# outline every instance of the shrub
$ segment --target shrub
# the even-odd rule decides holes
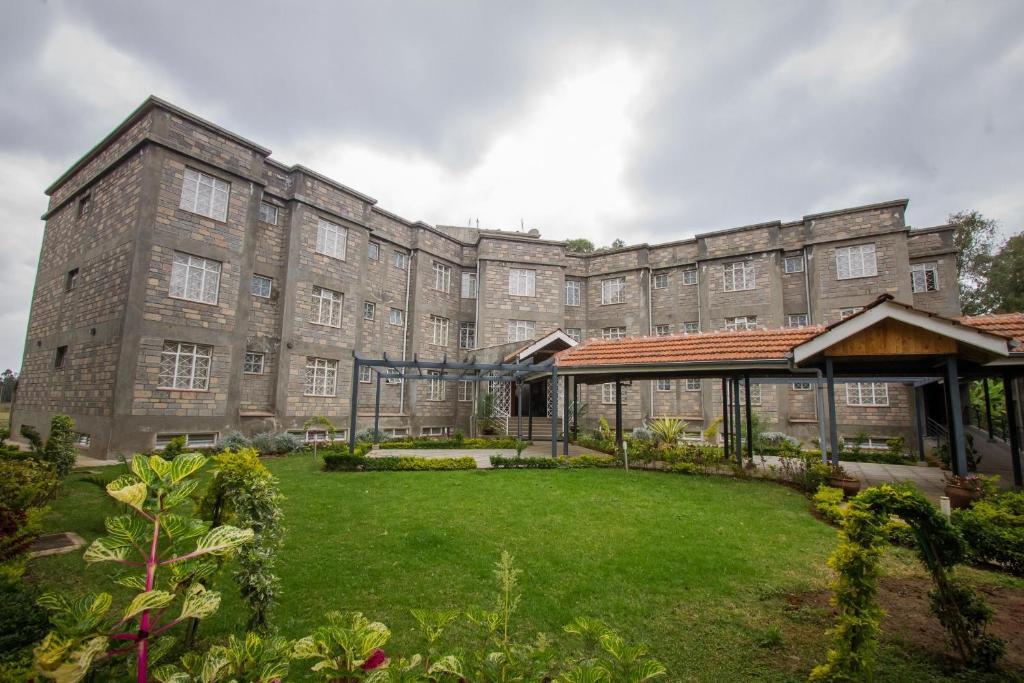
[[[559,463],[556,458],[542,457],[507,457],[495,455],[490,457],[490,461],[492,468],[499,469],[555,469],[559,467]]]
[[[589,468],[616,467],[619,463],[618,459],[610,455],[579,455],[581,456],[562,457],[558,459],[560,465],[570,468]]]
[[[820,461],[820,456],[807,453],[803,453],[796,455],[784,455],[780,456],[779,472],[781,480],[792,484],[806,493],[812,493],[817,491],[821,485],[826,483],[831,475],[831,468]]]
[[[233,451],[248,448],[252,446],[252,442],[238,431],[231,431],[218,442],[218,446],[223,449]]]
[[[605,438],[599,434],[594,434],[590,435],[582,435],[578,437],[576,443],[582,447],[612,455],[616,455],[617,451],[615,441],[611,438]]]
[[[7,561],[26,551],[38,535],[46,504],[53,496],[56,491],[58,481],[54,469],[47,464],[30,459],[0,459],[0,562]]]
[[[669,471],[673,473],[682,474],[697,474],[701,472],[701,469],[695,463],[683,461],[679,461],[672,463],[669,467]]]
[[[815,509],[820,515],[824,519],[830,523],[838,526],[842,524],[843,516],[843,510],[841,506],[843,501],[843,490],[825,485],[820,485],[812,499]]]
[[[26,424],[22,424],[20,428],[20,435],[28,441],[33,451],[37,452],[41,452],[43,448],[43,443],[39,431],[34,426]]]
[[[367,471],[431,471],[476,469],[476,461],[473,457],[445,458],[430,458],[410,456],[395,457],[364,458],[363,469]]]
[[[339,453],[330,452],[322,455],[324,462],[324,469],[327,471],[354,471],[360,469],[368,459],[360,455],[351,454],[347,452]]]
[[[975,562],[988,562],[1002,566],[1015,575],[1024,576],[1024,492],[1004,492],[976,502],[969,508],[954,510],[951,521],[961,532],[968,546],[969,557]]]
[[[647,425],[635,427],[632,431],[630,438],[631,443],[635,442],[652,443],[655,438],[655,434]]]
[[[161,454],[164,459],[171,460],[175,459],[184,453],[186,448],[187,440],[186,436],[177,436],[170,440],[170,442],[166,445]]]
[[[39,593],[20,579],[24,563],[19,561],[0,568],[0,603],[3,607],[0,611],[0,653],[12,653],[41,640],[46,633],[49,622],[45,613],[36,603]],[[0,680],[5,680],[0,674]]]
[[[387,449],[451,449],[455,448],[470,449],[516,449],[521,442],[513,436],[505,437],[481,438],[463,438],[460,442],[456,438],[446,439],[420,438],[408,438],[387,442]]]
[[[658,418],[649,421],[648,426],[653,435],[655,443],[660,446],[673,446],[677,444],[685,429],[686,423],[680,420],[672,418]]]
[[[304,445],[301,438],[297,435],[285,432],[277,433],[265,432],[254,435],[251,439],[251,446],[257,450],[261,455],[277,455],[286,454],[301,449]]]
[[[382,431],[374,429],[372,426],[357,433],[356,438],[357,442],[362,442],[379,443],[387,440],[387,436]]]
[[[10,436],[10,429],[7,427],[0,427],[0,450],[6,446],[6,441]]]
[[[794,437],[781,432],[776,432],[766,431],[761,434],[758,446],[759,450],[763,451],[773,449],[779,449],[787,447],[794,449],[799,449],[800,445],[800,441]]]

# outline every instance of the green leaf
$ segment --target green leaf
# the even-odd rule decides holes
[[[169,664],[157,667],[150,672],[151,677],[159,683],[192,683],[193,679],[190,675],[174,665]]]
[[[137,516],[131,515],[120,515],[106,518],[105,523],[106,528],[109,535],[112,539],[122,544],[131,546],[139,544],[146,536],[147,526],[142,519]]]
[[[148,491],[148,485],[143,481],[133,483],[134,481],[131,477],[126,475],[118,478],[106,486],[107,493],[120,502],[141,511],[147,497]]]
[[[158,455],[153,455],[149,457],[148,464],[153,473],[162,480],[166,480],[168,474],[171,470],[171,461],[166,460]]]
[[[241,529],[228,525],[224,525],[215,528],[208,532],[198,543],[194,554],[198,555],[207,554],[220,554],[225,553],[244,543],[252,541],[254,534],[252,529]]]
[[[215,646],[210,648],[204,661],[200,677],[201,683],[214,683],[219,680],[221,674],[230,664],[226,649],[221,646]]]
[[[145,590],[145,577],[137,574],[127,574],[117,578],[114,582],[120,585],[134,589],[137,591],[141,592]]]
[[[296,659],[307,659],[321,656],[322,651],[312,636],[307,636],[296,641],[293,646],[292,651],[292,657]]]
[[[462,663],[455,655],[447,655],[436,660],[430,667],[428,671],[429,674],[442,673],[459,677],[460,679],[465,677]]]
[[[175,507],[188,499],[199,485],[199,480],[190,480],[178,485],[168,494],[164,500],[165,509],[167,509]]]
[[[113,541],[107,537],[101,537],[94,540],[87,549],[83,555],[83,559],[88,563],[115,561],[121,561],[127,559],[131,552],[131,548]]]
[[[198,538],[208,531],[209,523],[186,516],[172,513],[168,513],[161,516],[161,530],[170,540],[175,541],[187,540],[191,538]]]
[[[77,683],[84,678],[96,656],[104,652],[108,643],[108,639],[100,635],[85,641],[76,649],[68,655],[71,641],[64,641],[51,632],[34,651],[36,668],[45,677],[60,683]]]
[[[174,600],[174,594],[165,591],[153,590],[136,595],[126,610],[123,616],[125,620],[129,619],[146,610],[158,609],[164,607]]]
[[[152,485],[156,482],[156,478],[155,474],[149,465],[147,458],[141,455],[135,455],[132,460],[131,465],[131,471],[142,481],[148,485]]]
[[[170,475],[171,483],[176,483],[196,472],[205,465],[207,459],[204,455],[197,453],[189,453],[176,457],[171,464]]]
[[[197,583],[190,587],[185,596],[179,619],[185,620],[189,618],[202,619],[208,617],[218,609],[220,602],[220,593],[208,590],[202,585]]]

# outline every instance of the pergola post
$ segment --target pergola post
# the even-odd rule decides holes
[[[522,440],[522,424],[523,402],[523,386],[522,382],[518,381],[515,384],[517,396],[517,417],[516,436],[517,440]]]
[[[926,414],[925,402],[923,386],[914,387],[915,413],[915,422],[917,442],[918,457],[920,461],[924,461],[925,457]]]
[[[353,356],[352,384],[350,402],[349,446],[350,452],[354,452],[356,440],[356,431],[358,400],[358,389],[359,379],[360,361],[358,357]]]
[[[833,465],[838,466],[839,460],[839,448],[836,413],[834,371],[834,366],[831,358],[826,358],[825,364],[826,370],[827,399],[829,411],[829,441],[831,461]]]
[[[375,406],[374,421],[374,426],[373,443],[379,443],[379,429],[380,413],[381,391],[381,374],[376,372]]]
[[[615,410],[616,430],[615,434],[617,451],[621,453],[623,449],[622,416],[622,390],[621,379],[617,377],[615,381]]]
[[[527,416],[528,420],[527,435],[527,440],[532,443],[533,439],[533,426],[532,403],[532,385],[527,383],[526,386],[529,387],[530,395],[530,400],[527,401]]]
[[[814,390],[815,392],[816,410],[818,425],[818,437],[822,463],[826,464],[829,462],[827,445],[828,441],[826,430],[826,422],[825,403],[823,394],[824,390],[821,384],[819,375],[816,379]]]
[[[570,378],[567,374],[563,380],[564,384],[563,391],[563,417],[562,421],[563,429],[563,454],[567,456],[569,453],[569,420],[570,398],[569,384]]]
[[[572,427],[574,431],[574,435],[578,435],[579,431],[579,386],[574,376],[573,381],[573,412]]]
[[[1017,408],[1014,393],[1014,385],[1011,377],[1008,373],[1003,376],[1004,393],[1007,416],[1007,429],[1009,437],[1010,455],[1015,487],[1020,488],[1024,485],[1024,478],[1022,478],[1021,451],[1020,435],[1019,431],[1020,427],[1017,420]]]
[[[745,392],[746,428],[746,447],[748,460],[753,461],[752,415],[751,408],[751,399],[750,390],[751,386],[749,374],[744,376]]]
[[[729,400],[729,382],[727,377],[722,377],[721,381],[722,399],[722,415],[723,452],[723,457],[727,462],[731,456],[730,441],[731,436],[729,414],[730,409]]]
[[[742,458],[742,432],[740,390],[740,383],[738,377],[734,377],[732,381],[733,387],[734,423],[733,424],[735,435],[735,453],[737,462],[741,467],[743,463]]]
[[[962,476],[967,476],[967,463],[962,408],[960,398],[958,367],[956,355],[946,357],[946,371],[945,378],[946,382],[947,405],[950,419],[949,434],[951,464],[954,474]]]
[[[558,390],[559,392],[558,382],[557,367],[553,366],[551,377],[551,433],[550,442],[551,458],[557,457],[557,432],[558,402]]]
[[[982,382],[984,396],[986,421],[989,442],[994,441],[994,437],[992,416],[990,390],[988,378],[985,378]]]

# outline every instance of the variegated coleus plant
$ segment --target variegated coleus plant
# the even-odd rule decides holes
[[[38,675],[64,683],[74,683],[82,679],[94,664],[120,655],[129,657],[139,683],[148,681],[150,667],[173,645],[171,637],[161,637],[185,620],[206,618],[217,610],[221,596],[197,582],[217,570],[216,557],[226,555],[253,538],[252,530],[223,525],[210,530],[209,524],[177,511],[199,485],[195,476],[208,460],[202,454],[185,454],[169,461],[157,456],[134,456],[130,471],[107,485],[108,494],[127,507],[129,513],[105,519],[107,535],[96,539],[83,554],[87,563],[113,563],[117,568],[115,582],[138,591],[126,607],[114,611],[112,595],[105,593],[73,599],[61,594],[45,594],[39,604],[51,611],[52,630],[35,650],[34,665]]]

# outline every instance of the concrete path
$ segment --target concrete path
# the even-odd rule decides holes
[[[860,480],[862,490],[883,483],[910,481],[931,500],[937,503],[940,496],[944,495],[944,472],[939,468],[922,465],[895,465],[875,463],[851,462],[840,461],[841,466],[848,472]],[[762,468],[760,456],[755,456],[755,462],[762,471],[770,465],[779,466],[780,458],[772,456],[764,456],[765,464]]]
[[[1013,486],[1013,476],[1009,445],[997,437],[990,441],[987,432],[972,426],[965,426],[966,434],[972,435],[974,447],[981,459],[977,469],[979,473],[989,475],[998,475],[1000,479],[1000,488],[1009,489]]]

